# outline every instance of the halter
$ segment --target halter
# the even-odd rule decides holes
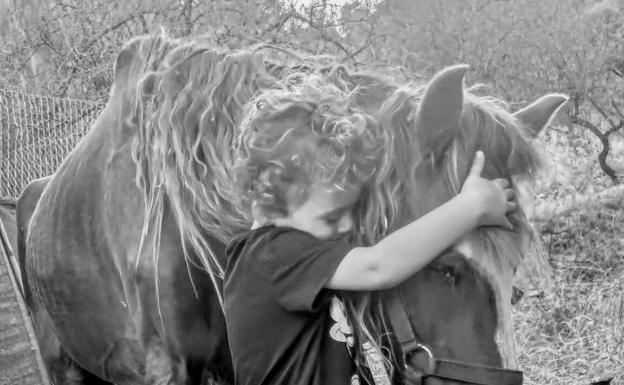
[[[520,371],[475,364],[460,361],[437,358],[431,348],[419,340],[412,327],[400,290],[392,290],[387,301],[389,318],[396,337],[401,347],[403,359],[405,366],[405,376],[406,384],[413,385],[436,385],[450,381],[461,384],[490,385],[523,385],[523,373]]]

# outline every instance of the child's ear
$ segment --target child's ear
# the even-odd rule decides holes
[[[469,66],[465,65],[456,65],[445,69],[436,74],[427,87],[416,114],[416,137],[423,155],[427,156],[431,155],[437,160],[445,151],[458,129],[462,113],[464,100],[464,75]]]

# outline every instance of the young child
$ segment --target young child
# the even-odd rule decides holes
[[[228,264],[224,284],[224,303],[227,332],[233,360],[236,385],[284,384],[295,385],[360,384],[347,345],[354,344],[350,327],[336,307],[335,291],[368,291],[389,288],[400,283],[423,267],[467,232],[480,225],[508,226],[506,213],[516,208],[509,200],[514,196],[506,180],[487,181],[479,176],[485,160],[479,152],[460,194],[425,216],[399,229],[371,247],[353,247],[346,236],[354,226],[354,211],[366,182],[375,171],[386,144],[381,130],[374,118],[349,105],[349,95],[311,75],[283,89],[266,91],[253,98],[248,118],[243,125],[238,151],[237,180],[243,202],[251,207],[254,223],[252,229],[236,237],[227,247]]]

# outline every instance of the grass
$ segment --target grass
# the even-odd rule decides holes
[[[624,309],[624,273],[591,282],[585,282],[578,278],[575,267],[566,266],[555,270],[555,289],[553,294],[542,299],[532,298],[521,301],[514,309],[514,318],[520,365],[525,373],[525,384],[587,384],[603,377],[615,377],[615,383],[624,384]]]
[[[554,282],[553,289],[543,297],[524,298],[514,306],[515,334],[520,365],[525,374],[525,384],[588,384],[599,379],[614,377],[612,384],[624,384],[624,206],[590,203],[540,228],[548,229],[541,234],[553,272]],[[541,195],[542,199],[558,199],[565,194],[583,194],[599,192],[611,183],[597,169],[595,158],[598,148],[589,136],[580,136],[581,149],[564,135],[552,135],[547,142],[547,150],[553,154],[562,173],[571,176],[552,187],[543,187]],[[610,160],[621,172],[624,165],[624,151],[617,151]],[[579,151],[587,152],[579,157]]]

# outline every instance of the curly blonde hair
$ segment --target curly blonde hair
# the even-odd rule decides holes
[[[388,144],[376,119],[358,108],[353,101],[353,93],[342,90],[317,75],[295,73],[289,76],[275,89],[266,90],[255,95],[248,105],[247,117],[242,124],[235,151],[235,180],[242,206],[256,209],[267,218],[287,215],[289,205],[298,205],[306,199],[309,187],[315,184],[329,184],[339,190],[362,186],[377,170],[380,157],[385,153],[384,149]]]
[[[354,210],[356,223],[351,234],[355,243],[370,245],[379,239],[379,235],[385,227],[380,224],[388,208],[376,202],[394,189],[385,190],[378,182],[377,174],[386,172],[393,135],[382,127],[370,111],[363,109],[362,94],[377,90],[337,84],[334,79],[313,74],[294,73],[285,78],[277,87],[259,92],[248,103],[235,148],[235,187],[241,207],[257,210],[261,220],[286,216],[290,207],[299,205],[307,199],[310,187],[316,184],[330,185],[339,191],[361,186],[362,192]],[[379,298],[372,299],[370,293],[351,292],[343,295],[348,315],[355,329],[358,344],[368,341],[385,354],[384,362],[391,373],[395,372],[391,363],[397,359],[382,347],[381,340],[387,337],[388,327],[370,312],[379,313]],[[356,364],[360,369],[367,366],[364,356],[359,351],[356,355]]]

